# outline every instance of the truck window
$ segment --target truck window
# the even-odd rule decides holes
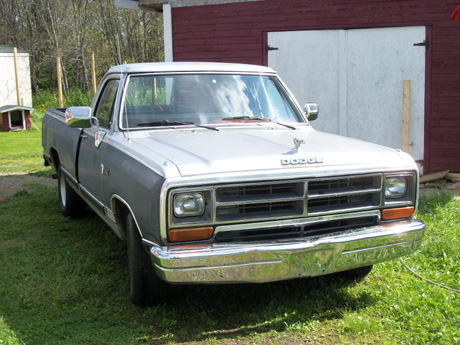
[[[304,122],[302,115],[297,111],[293,101],[288,95],[277,78],[269,76],[254,75],[204,74],[179,74],[177,75],[131,75],[128,80],[122,108],[121,128],[136,128],[152,122],[171,121],[177,121],[190,122],[196,124],[208,124],[219,123],[223,118],[238,117],[249,117],[264,118],[281,122]]]
[[[99,127],[109,128],[112,121],[114,108],[114,104],[117,91],[119,83],[119,80],[112,79],[107,82],[103,90],[98,102],[95,115],[99,122]]]

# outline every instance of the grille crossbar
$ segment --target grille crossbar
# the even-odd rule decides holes
[[[295,225],[291,226],[243,230],[223,231],[217,233],[215,239],[216,243],[223,242],[241,242],[252,241],[279,240],[296,238],[322,236],[338,232],[346,231],[364,227],[376,225],[378,221],[377,216],[370,216],[357,218],[332,220],[296,226]]]

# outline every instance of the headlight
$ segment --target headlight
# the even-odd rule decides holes
[[[203,214],[205,210],[205,199],[203,193],[192,192],[194,193],[181,193],[174,195],[173,207],[174,211],[174,215],[177,217],[183,217],[198,216]]]
[[[405,196],[407,192],[407,182],[405,177],[387,177],[385,181],[385,197],[390,199],[397,198],[401,198]]]

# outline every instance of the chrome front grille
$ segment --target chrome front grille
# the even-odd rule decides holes
[[[323,236],[335,233],[374,226],[380,223],[381,207],[400,207],[414,205],[417,183],[416,172],[392,172],[333,177],[296,179],[287,181],[267,181],[178,188],[170,190],[168,201],[169,214],[168,229],[193,229],[203,227],[214,227],[214,236],[208,240],[212,242],[253,242]],[[203,213],[192,216],[180,217],[175,215],[173,207],[174,195],[181,194],[198,194],[202,195],[206,201]],[[385,198],[384,185],[389,176],[401,176],[407,180],[407,194],[399,199]]]
[[[279,219],[323,215],[352,211],[376,209],[381,205],[382,174],[374,174],[372,175],[342,177],[338,178],[326,178],[280,183],[269,183],[247,184],[219,187],[215,188],[215,220],[217,224],[252,220]]]

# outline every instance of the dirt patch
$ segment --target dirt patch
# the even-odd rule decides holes
[[[50,187],[57,187],[57,181],[51,178],[37,176],[25,174],[18,174],[14,175],[0,176],[0,200],[4,200],[8,197],[13,195],[18,192],[22,190],[30,191],[33,184],[39,184],[44,185]]]

